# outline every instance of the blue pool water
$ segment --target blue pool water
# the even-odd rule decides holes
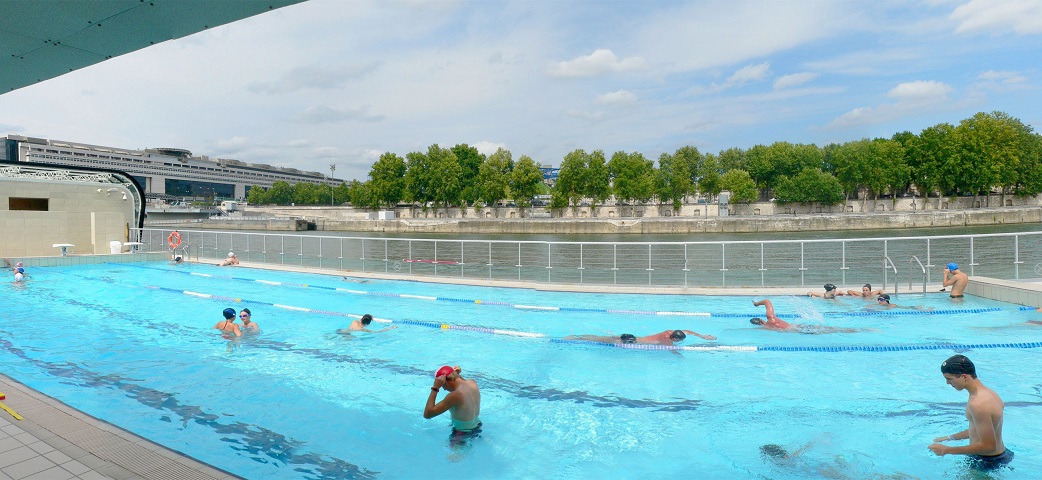
[[[1042,342],[1042,327],[1022,324],[1042,316],[1018,306],[972,297],[955,304],[944,294],[899,295],[892,302],[935,310],[872,311],[874,303],[848,297],[834,302],[797,297],[773,297],[776,309],[789,322],[875,329],[850,334],[804,335],[763,331],[748,324],[748,317],[761,312],[748,297],[589,294],[373,280],[362,283],[337,277],[237,268],[157,263],[34,268],[28,286],[1,285],[0,366],[7,375],[77,408],[245,478],[416,478],[445,473],[478,478],[623,478],[647,475],[711,478],[870,478],[877,474],[925,478],[958,477],[967,471],[957,456],[935,457],[926,448],[934,437],[963,430],[966,395],[944,384],[938,364],[957,351],[976,361],[981,379],[1006,400],[1005,442],[1017,454],[1012,469],[995,473],[994,478],[1037,478],[1042,472],[1042,348],[1007,348]],[[457,364],[482,387],[483,434],[463,448],[450,447],[448,418],[421,418],[434,370],[442,364]],[[718,336],[713,343],[691,337],[683,346],[722,346],[743,348],[672,352],[559,342],[563,336],[582,334],[651,334],[676,327]],[[238,342],[223,340],[212,328],[228,307],[249,307],[264,333]],[[366,311],[399,327],[384,333],[345,338],[333,332]],[[761,457],[759,446],[774,443],[792,451],[810,443],[800,459],[780,463]]]

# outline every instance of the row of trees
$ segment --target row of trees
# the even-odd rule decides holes
[[[691,195],[702,195],[711,199],[727,189],[733,202],[748,202],[770,198],[779,203],[817,203],[831,206],[853,199],[889,197],[893,200],[912,189],[925,196],[977,195],[998,191],[1003,195],[1036,195],[1042,192],[1042,138],[1029,126],[1003,112],[979,113],[955,125],[941,123],[916,134],[901,131],[890,138],[865,139],[822,147],[781,142],[744,149],[731,148],[712,155],[690,145],[660,156],[657,164],[640,153],[615,152],[609,160],[601,150],[574,150],[563,157],[556,182],[550,192],[550,208],[602,204],[612,197],[619,203],[645,203],[655,201],[679,208]],[[372,208],[391,207],[403,202],[435,207],[495,205],[507,198],[526,208],[544,188],[539,164],[524,155],[515,163],[509,151],[501,149],[487,157],[464,143],[447,150],[434,144],[425,152],[412,152],[403,157],[387,152],[372,166],[367,182],[352,182],[334,189],[334,200]],[[267,191],[255,187],[250,190],[249,202],[323,204],[323,194],[311,192],[325,188],[325,200],[329,200],[330,187],[278,184]]]

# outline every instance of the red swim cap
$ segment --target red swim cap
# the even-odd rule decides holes
[[[455,371],[452,367],[448,366],[441,366],[443,367],[439,368],[435,374],[435,377],[446,376],[447,376],[455,372]]]

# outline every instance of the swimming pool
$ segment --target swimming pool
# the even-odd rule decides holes
[[[874,302],[846,298],[834,302],[796,297],[773,297],[776,309],[790,322],[872,328],[878,331],[824,335],[801,335],[757,330],[747,320],[760,312],[747,297],[588,294],[372,280],[363,283],[335,277],[239,268],[153,263],[34,268],[27,287],[2,286],[0,298],[6,313],[0,321],[0,365],[9,376],[84,411],[245,478],[416,478],[438,473],[480,478],[613,478],[655,475],[710,478],[804,478],[834,471],[840,479],[899,473],[922,478],[953,477],[966,470],[957,456],[935,457],[925,448],[935,436],[961,431],[966,394],[945,385],[938,364],[957,350],[973,358],[982,380],[1006,400],[1005,442],[1016,454],[1014,469],[998,472],[997,478],[1036,478],[1042,470],[1042,397],[1042,348],[990,348],[1042,341],[1042,327],[1018,325],[1042,315],[1008,304],[972,297],[954,305],[944,294],[900,295],[893,303],[935,308],[934,312],[864,310]],[[421,418],[433,371],[442,364],[457,364],[482,387],[484,433],[462,449],[449,446],[448,418]],[[725,346],[737,348],[678,352],[622,348],[558,341],[566,335],[624,333],[646,335],[675,327],[715,335],[717,342],[688,339],[684,346]],[[211,329],[228,307],[249,307],[264,332],[258,337],[230,343]],[[366,311],[400,326],[393,331],[347,339],[333,332]],[[793,450],[812,443],[800,460],[780,463],[761,457],[759,446],[772,443]]]

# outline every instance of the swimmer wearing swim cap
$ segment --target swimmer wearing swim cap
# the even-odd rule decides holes
[[[808,292],[807,296],[828,299],[834,299],[838,296],[846,295],[842,292],[838,291],[836,285],[831,283],[827,283],[823,285],[824,293],[814,292]]]
[[[237,312],[231,308],[227,308],[222,311],[224,319],[216,324],[213,328],[220,331],[225,338],[241,337],[242,333],[241,328],[234,321]]]
[[[239,260],[237,256],[233,252],[229,252],[227,258],[222,261],[218,266],[222,266],[239,265]]]
[[[380,330],[371,330],[367,327],[373,322],[373,316],[367,313],[363,315],[358,319],[352,321],[348,328],[344,329],[339,329],[337,333],[349,335],[355,331],[362,331],[370,333],[379,333],[398,328],[394,325],[392,325]]]
[[[942,287],[941,291],[945,291],[946,287],[951,287],[950,298],[963,298],[965,289],[968,284],[968,277],[965,273],[961,271],[956,263],[949,263],[943,271],[942,283]]]
[[[446,411],[450,412],[453,440],[461,440],[460,435],[471,435],[479,433],[482,426],[480,419],[480,390],[476,382],[462,377],[460,367],[441,366],[435,373],[435,377],[423,413],[424,418],[429,419],[440,415]],[[436,402],[438,394],[443,387],[449,392],[441,401]]]
[[[705,335],[689,330],[667,330],[656,334],[639,337],[628,333],[617,336],[589,335],[581,335],[569,336],[562,338],[565,340],[578,340],[602,343],[617,344],[650,344],[670,346],[674,345],[686,339],[687,335],[693,335],[706,340],[716,340],[716,337],[711,335]]]
[[[959,391],[966,390],[969,395],[964,417],[969,421],[969,429],[936,438],[928,448],[936,455],[959,454],[967,455],[967,462],[972,470],[987,471],[999,469],[1010,463],[1014,457],[1013,452],[1005,447],[1002,438],[1003,417],[1004,403],[998,395],[979,380],[973,362],[963,355],[954,355],[941,363],[941,372],[947,384]],[[941,442],[967,440],[970,444],[962,446],[948,446]]]

